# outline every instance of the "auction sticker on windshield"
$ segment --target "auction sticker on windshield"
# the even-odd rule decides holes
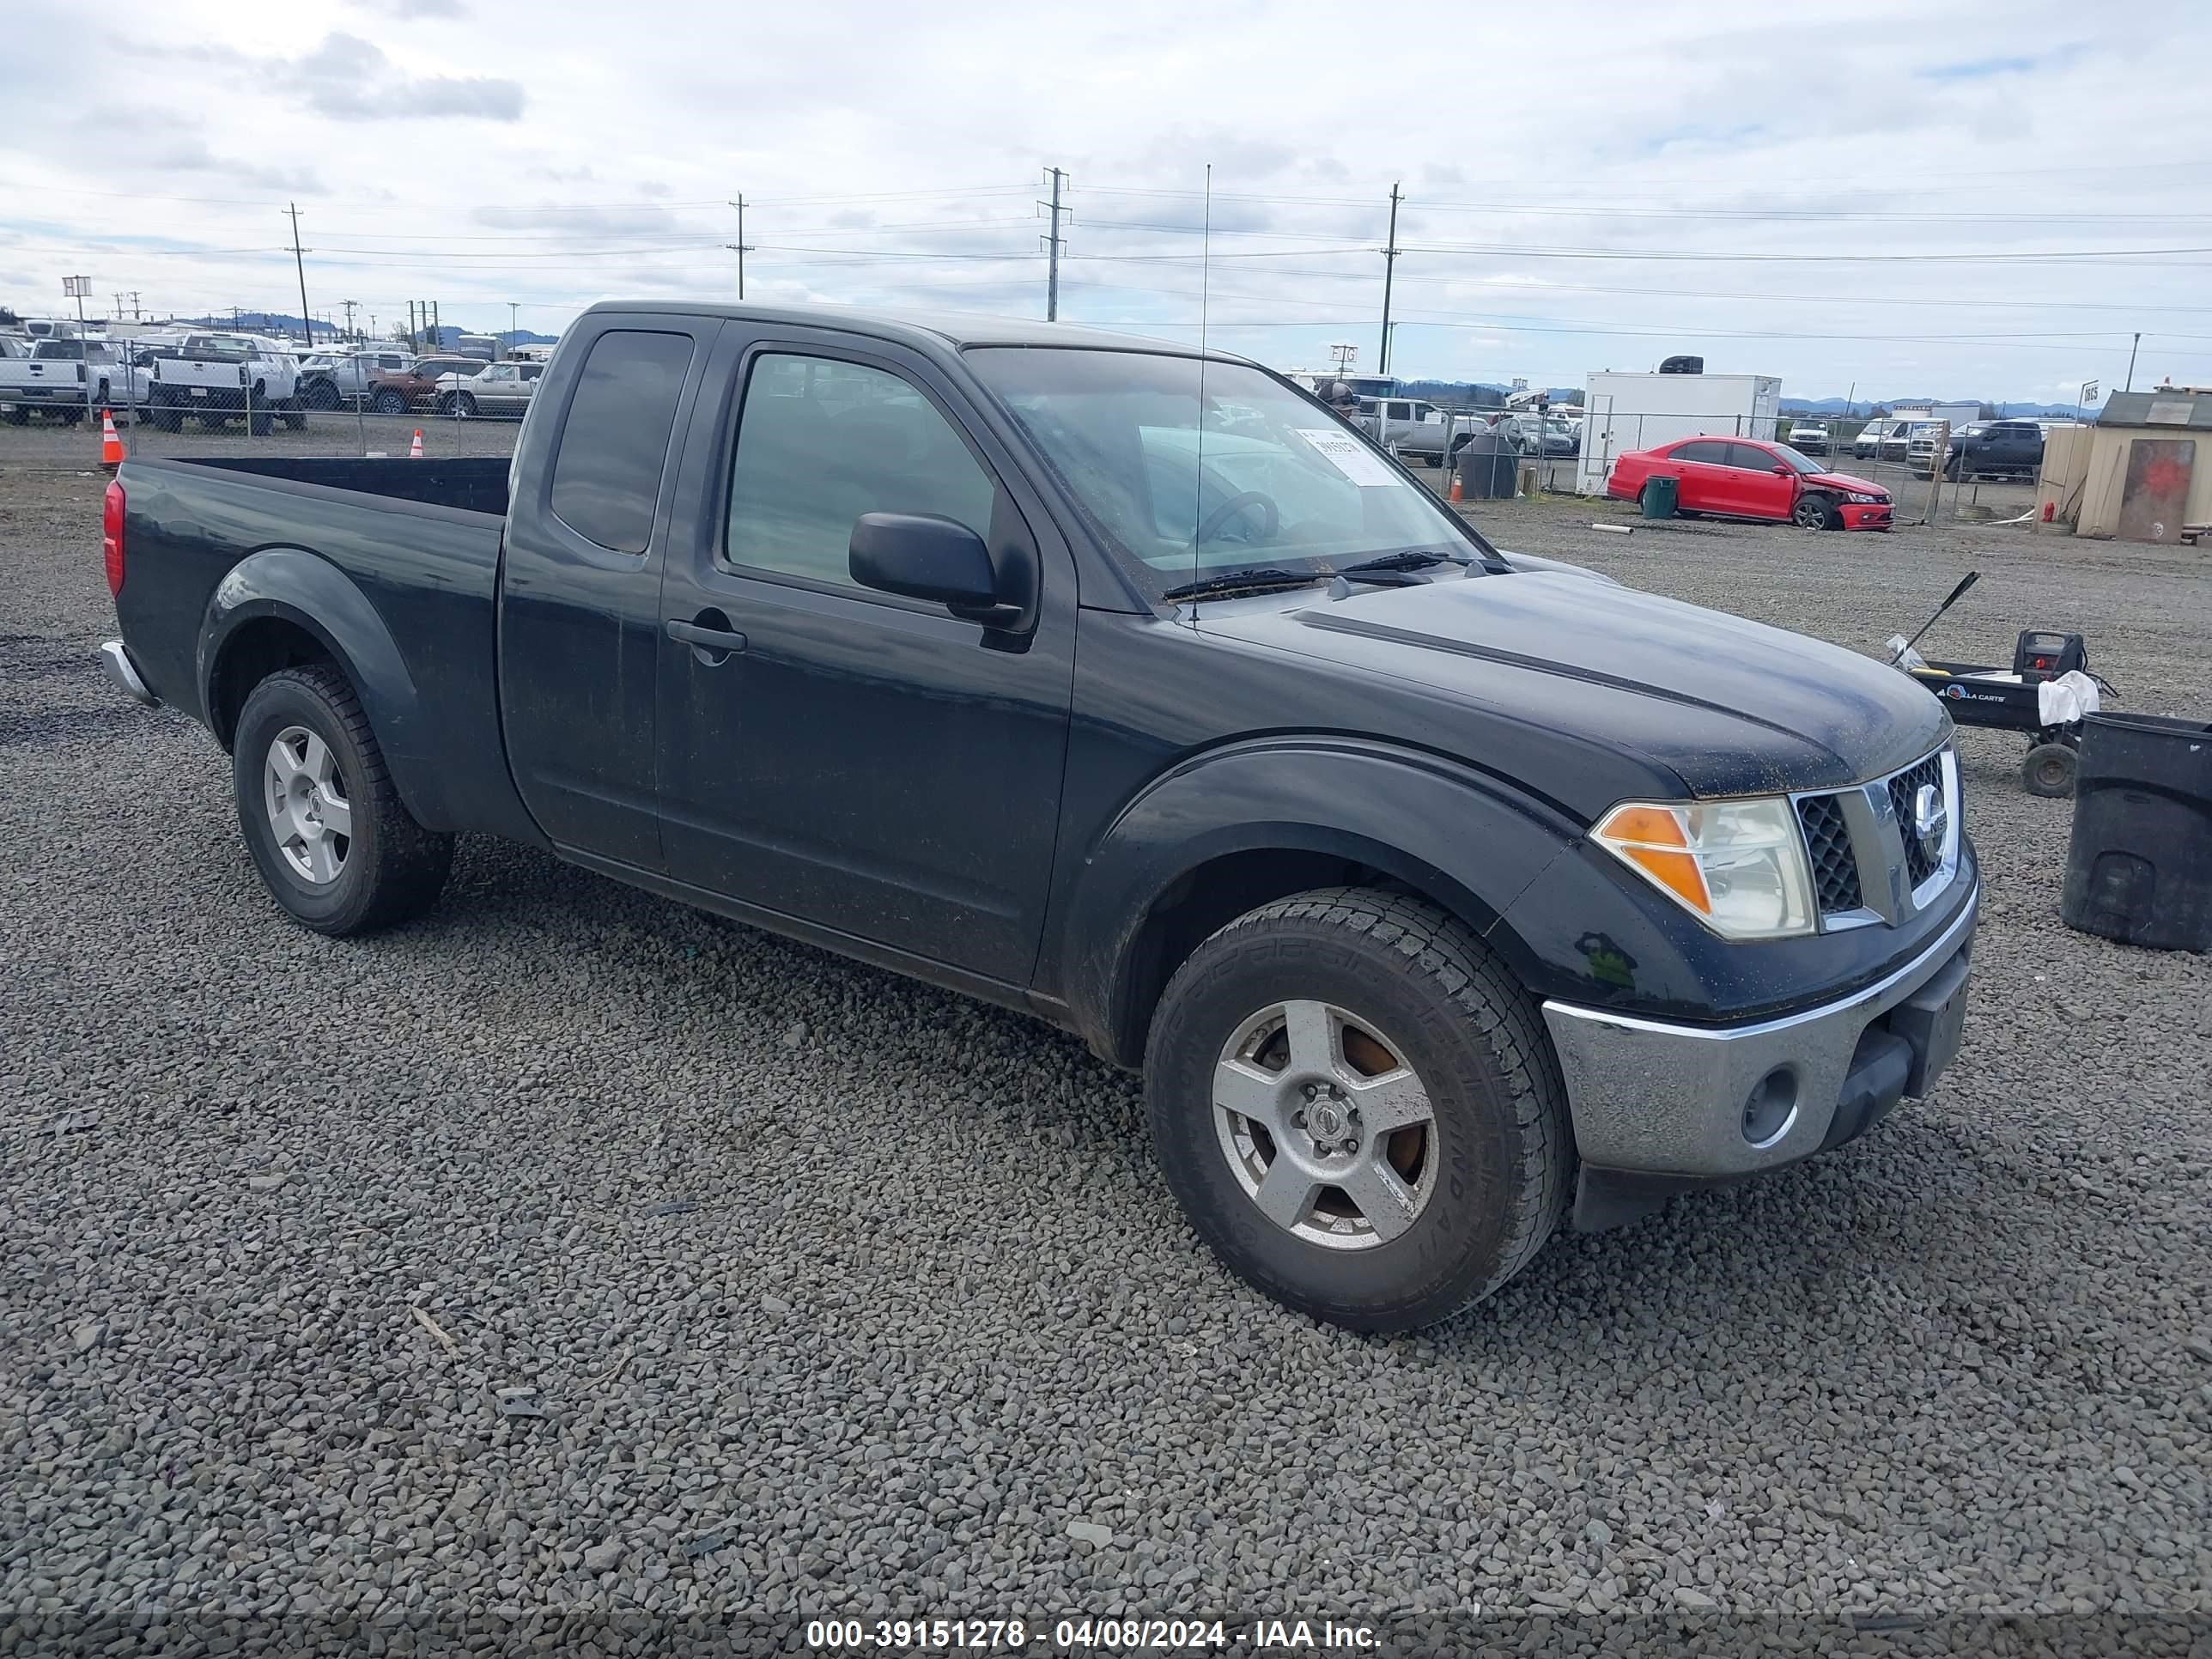
[[[1391,471],[1383,460],[1348,433],[1337,430],[1299,428],[1296,433],[1332,463],[1347,478],[1361,487],[1401,485],[1405,481]]]

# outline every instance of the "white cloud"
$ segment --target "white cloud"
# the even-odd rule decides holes
[[[2184,101],[2162,106],[2154,142],[2127,112],[2212,42],[2212,15],[2179,0],[2143,0],[2128,28],[2075,33],[2079,9],[2057,0],[2015,0],[2000,50],[1965,23],[1931,27],[1924,0],[1854,0],[1850,19],[1771,9],[1741,24],[1693,3],[1554,8],[1538,29],[1509,9],[1462,8],[1437,27],[1296,3],[1130,0],[1106,11],[979,0],[932,9],[837,0],[782,9],[663,0],[648,27],[614,29],[584,0],[178,0],[95,59],[63,49],[82,21],[74,0],[15,0],[10,38],[41,74],[11,82],[23,106],[0,137],[18,283],[0,301],[34,305],[76,268],[175,307],[283,304],[295,283],[276,207],[297,194],[307,232],[310,295],[362,298],[388,322],[410,298],[435,297],[447,319],[556,326],[584,302],[623,293],[735,295],[738,192],[745,194],[748,295],[1037,312],[1043,295],[1040,169],[1069,170],[1063,316],[1191,338],[1201,291],[1238,347],[1281,363],[1316,360],[1328,340],[1377,341],[1388,192],[1401,186],[1394,366],[1413,373],[1567,384],[1589,369],[1694,350],[1713,367],[1781,374],[1786,392],[2030,396],[2075,370],[2120,383],[2130,331],[2144,329],[2143,363],[2212,380],[2202,255],[2104,263],[1979,263],[1882,256],[2211,245],[2212,115]],[[1211,270],[1200,262],[1206,164],[1212,163]],[[156,253],[128,235],[206,250]]]

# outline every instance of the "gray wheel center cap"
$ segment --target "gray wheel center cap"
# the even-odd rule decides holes
[[[1348,1126],[1348,1121],[1344,1109],[1333,1101],[1324,1099],[1310,1108],[1308,1115],[1309,1126],[1316,1138],[1324,1140],[1333,1140],[1343,1137]]]

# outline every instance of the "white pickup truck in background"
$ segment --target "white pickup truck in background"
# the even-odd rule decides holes
[[[139,400],[149,383],[146,370],[134,370],[128,358],[103,340],[49,337],[37,341],[25,356],[0,356],[0,416],[14,425],[26,424],[33,413],[47,413],[64,424],[75,424],[104,407],[124,414]]]
[[[178,431],[188,413],[214,428],[234,418],[245,418],[254,435],[264,435],[279,417],[293,430],[305,426],[307,417],[297,396],[299,372],[295,357],[273,351],[246,335],[196,334],[154,353],[148,399],[151,422],[161,430]]]

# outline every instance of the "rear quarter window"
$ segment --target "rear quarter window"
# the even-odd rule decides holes
[[[616,329],[599,337],[584,363],[560,438],[550,483],[550,510],[571,530],[609,550],[635,555],[647,548],[677,406],[694,348],[691,336],[670,332]]]

